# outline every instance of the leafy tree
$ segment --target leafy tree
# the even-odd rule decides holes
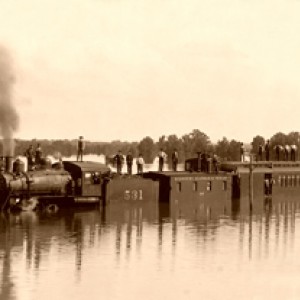
[[[199,151],[203,152],[207,152],[211,143],[209,137],[204,133],[197,129],[194,129],[191,134],[193,141],[193,152],[195,152],[195,153]]]
[[[181,137],[182,142],[182,150],[184,154],[185,159],[188,158],[192,157],[196,154],[193,151],[193,143],[192,136],[188,134],[186,134]]]
[[[260,145],[264,146],[265,142],[265,140],[262,136],[258,135],[254,137],[252,143],[252,153],[253,153],[257,154],[258,152],[259,147]]]
[[[229,155],[228,159],[231,161],[236,161],[240,160],[240,147],[241,143],[235,140],[231,140],[229,144]]]
[[[226,160],[228,160],[230,156],[230,150],[229,152],[230,144],[230,143],[226,137],[223,137],[223,139],[218,141],[215,147],[215,151],[217,155],[218,156],[223,159]]]
[[[287,142],[287,138],[286,134],[279,132],[277,133],[271,137],[270,142],[271,146],[280,145],[284,146]]]
[[[223,139],[218,141],[215,147],[215,151],[216,153],[221,159],[231,161],[235,161],[240,160],[240,142],[233,140],[229,141],[226,137],[223,137]]]
[[[166,145],[166,137],[165,135],[161,135],[163,136],[159,137],[159,139],[157,143],[156,142],[157,149],[155,150],[159,151],[159,149],[164,149],[165,151]]]
[[[207,152],[212,150],[212,145],[208,136],[204,133],[197,129],[194,129],[190,134],[186,134],[182,136],[182,143],[183,151],[185,155],[186,158],[193,157],[198,152]]]
[[[141,140],[137,147],[139,152],[140,153],[142,154],[144,159],[146,163],[152,163],[154,159],[155,155],[155,151],[156,149],[155,144],[152,138],[148,136]]]
[[[298,146],[299,148],[300,140],[300,133],[298,132],[291,132],[287,135],[286,139],[289,145],[293,145],[293,144]]]
[[[179,157],[180,163],[184,158],[184,154],[182,144],[182,140],[180,139],[174,134],[169,136],[168,137],[165,143],[166,147],[165,145],[166,154],[169,156],[167,157],[171,158],[172,154],[172,153],[176,148],[179,155]],[[169,163],[171,163],[170,159],[169,159]]]

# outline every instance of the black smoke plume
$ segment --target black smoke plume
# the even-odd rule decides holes
[[[13,87],[15,80],[12,64],[12,60],[6,48],[0,45],[0,134],[3,139],[3,156],[12,156],[14,151],[14,146],[13,135],[18,128],[19,123],[19,119],[18,114],[13,104]]]

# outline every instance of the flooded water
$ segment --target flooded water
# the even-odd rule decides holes
[[[155,205],[137,206],[111,205],[104,208],[61,210],[54,214],[33,212],[0,215],[0,299],[74,299],[198,299],[300,299],[300,202],[287,202],[283,202],[256,213],[232,211],[225,214],[210,209],[178,211],[168,205]]]

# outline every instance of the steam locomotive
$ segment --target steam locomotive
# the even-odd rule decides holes
[[[158,185],[153,180],[134,175],[129,177],[119,176],[112,172],[110,168],[104,164],[96,162],[85,161],[81,162],[67,161],[63,161],[53,164],[48,159],[42,159],[41,163],[34,170],[26,171],[24,163],[19,159],[14,159],[11,157],[3,157],[0,161],[0,211],[5,209],[32,210],[39,208],[56,211],[60,207],[69,207],[70,205],[103,204],[118,200],[137,203],[138,202],[157,201],[157,195]]]
[[[102,196],[104,180],[110,176],[110,169],[102,164],[94,162],[62,162],[52,165],[50,161],[46,159],[42,160],[40,165],[34,170],[25,172],[25,165],[19,158],[13,161],[13,157],[3,157],[1,161],[0,180],[0,202],[1,210],[8,208],[18,208],[24,210],[30,210],[34,209],[38,206],[44,206],[46,207],[50,205],[54,208],[58,205],[63,205],[71,203],[95,203],[99,202]]]

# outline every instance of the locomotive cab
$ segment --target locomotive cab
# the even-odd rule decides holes
[[[79,162],[63,161],[63,165],[65,170],[69,172],[72,178],[72,193],[77,200],[78,201],[99,201],[99,198],[103,198],[103,185],[105,178],[107,178],[110,173],[110,168],[105,165],[101,163],[83,161],[85,162]]]

